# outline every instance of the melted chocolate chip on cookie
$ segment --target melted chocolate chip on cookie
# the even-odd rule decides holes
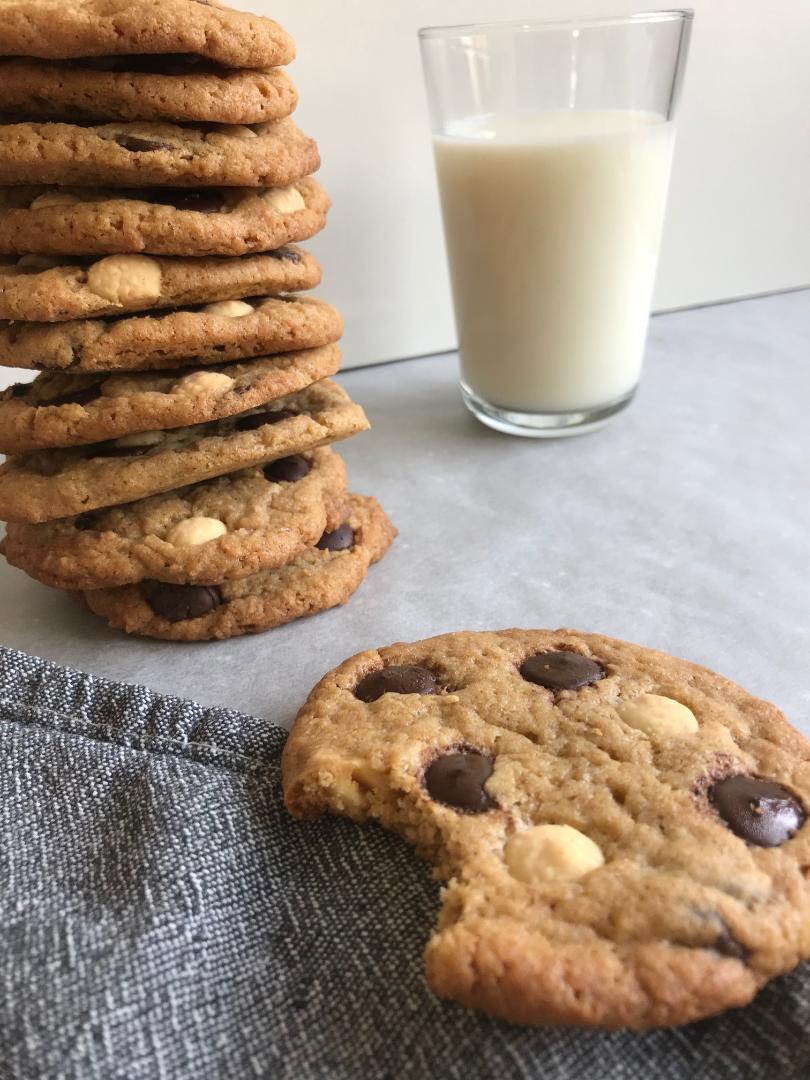
[[[264,475],[269,481],[284,482],[295,482],[307,476],[311,470],[311,465],[303,455],[297,454],[270,463],[263,468]]]
[[[179,585],[153,581],[147,581],[142,586],[144,598],[156,614],[172,623],[201,617],[213,611],[223,603],[222,594],[216,586]]]
[[[207,214],[223,212],[225,208],[225,198],[222,192],[217,189],[150,188],[138,193],[133,196],[146,201],[163,205],[173,206],[176,210],[197,212]]]
[[[100,381],[89,386],[39,402],[39,407],[53,407],[73,404],[82,406],[100,398],[102,395],[102,385]]]
[[[285,409],[280,409],[247,415],[237,420],[235,424],[236,431],[246,431],[255,430],[263,426],[275,424],[283,420],[299,415],[292,411]]]
[[[493,758],[472,749],[443,755],[432,762],[425,772],[424,785],[429,795],[436,801],[467,813],[484,813],[498,806],[484,789],[484,784],[493,773]]]
[[[75,518],[73,524],[78,531],[88,531],[94,529],[97,518],[97,514],[90,512],[79,515]]]
[[[161,150],[172,149],[172,145],[168,142],[132,135],[122,134],[116,136],[114,140],[121,148],[131,152],[152,152]]]
[[[712,944],[712,948],[717,952],[724,956],[742,961],[746,961],[750,954],[749,950],[735,937],[728,926],[724,922],[717,937]]]
[[[266,253],[272,258],[281,261],[288,261],[294,263],[299,263],[302,261],[301,256],[298,252],[283,248]]]
[[[355,539],[355,535],[354,531],[348,523],[343,523],[336,529],[330,532],[325,532],[315,546],[321,550],[336,552],[350,549],[354,545]]]
[[[751,844],[768,847],[778,846],[792,838],[805,821],[808,814],[800,800],[788,789],[779,783],[742,774],[738,774],[716,782],[709,791],[709,800],[732,832]]]
[[[553,691],[576,690],[603,679],[605,675],[603,668],[598,663],[578,653],[567,651],[549,651],[535,654],[525,658],[519,669],[522,678]]]
[[[438,683],[433,673],[426,668],[418,666],[405,666],[393,665],[373,672],[360,681],[354,691],[356,697],[367,703],[375,701],[386,693],[433,695],[438,692]]]

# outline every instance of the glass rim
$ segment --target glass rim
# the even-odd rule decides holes
[[[445,37],[459,37],[477,33],[521,30],[525,31],[607,26],[680,21],[687,22],[694,18],[694,9],[688,8],[644,11],[614,16],[574,18],[557,20],[532,18],[464,24],[427,26],[418,29],[419,39],[437,39]]]

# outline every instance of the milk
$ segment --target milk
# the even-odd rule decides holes
[[[434,140],[460,344],[463,383],[492,406],[522,412],[568,412],[604,406],[631,393],[639,380],[671,162],[674,125],[645,113],[560,110],[523,118],[469,120]]]

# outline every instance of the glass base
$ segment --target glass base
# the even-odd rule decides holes
[[[627,407],[635,395],[636,387],[624,396],[603,406],[569,412],[529,413],[505,409],[489,404],[475,394],[463,381],[461,387],[463,400],[469,411],[483,424],[502,433],[532,438],[555,438],[589,433],[603,427],[609,420]]]

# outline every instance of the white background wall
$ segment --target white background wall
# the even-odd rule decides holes
[[[299,57],[291,70],[302,96],[297,116],[301,128],[318,139],[324,163],[319,176],[335,200],[327,230],[310,244],[324,264],[325,280],[318,293],[341,308],[348,324],[344,342],[346,367],[452,349],[455,340],[416,31],[422,25],[529,16],[554,18],[626,11],[619,0],[370,0],[233,0],[234,5],[275,17],[298,38]],[[655,303],[657,309],[680,307],[810,284],[810,0],[692,0],[696,19],[682,105],[672,187]],[[0,388],[31,374],[0,368]]]
[[[324,162],[320,176],[336,202],[327,231],[312,244],[327,273],[320,294],[339,305],[347,318],[346,366],[449,349],[455,344],[416,33],[420,25],[532,16],[556,18],[585,13],[603,15],[629,10],[616,0],[577,2],[525,0],[240,0],[237,6],[273,16],[298,38],[299,58],[291,70],[303,96],[297,113],[300,126],[319,140]],[[696,17],[681,113],[671,196],[655,305],[670,308],[810,284],[810,0],[692,0]]]

